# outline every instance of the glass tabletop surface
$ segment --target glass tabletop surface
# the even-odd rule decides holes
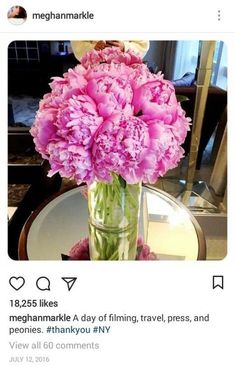
[[[150,246],[152,252],[156,253],[159,260],[197,260],[199,255],[200,239],[201,231],[190,212],[178,201],[164,192],[148,186],[143,186],[142,191],[139,225],[139,236],[143,237],[146,244]],[[63,255],[68,255],[69,251],[79,240],[88,236],[88,217],[87,200],[84,194],[84,186],[74,188],[66,192],[61,194],[35,212],[26,224],[27,230],[25,230],[24,241],[25,251],[29,260],[61,260]],[[22,239],[20,244],[22,247]]]

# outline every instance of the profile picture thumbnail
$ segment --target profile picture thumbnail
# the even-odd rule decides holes
[[[27,13],[25,9],[22,6],[16,5],[10,8],[7,15],[9,22],[16,25],[20,25],[22,24],[26,21],[27,17]]]

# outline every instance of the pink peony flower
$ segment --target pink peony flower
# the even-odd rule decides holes
[[[70,249],[69,254],[70,259],[73,260],[90,260],[89,251],[89,239],[87,238],[83,238],[85,239],[82,239]]]
[[[87,68],[95,66],[100,64],[101,63],[107,63],[109,64],[113,62],[116,63],[122,63],[126,65],[130,66],[134,64],[142,64],[142,61],[140,56],[132,51],[123,52],[117,47],[109,47],[99,51],[93,49],[85,54],[81,59],[81,63],[83,67]]]
[[[159,114],[159,109],[163,115],[167,112],[167,107],[173,107],[177,107],[177,101],[175,93],[174,88],[171,82],[164,80],[162,75],[158,74],[158,77],[154,80],[149,81],[138,88],[134,90],[134,96],[133,101],[134,109],[137,114],[141,111],[143,115],[147,115],[150,118],[158,118]],[[169,121],[165,118],[166,123],[172,123]],[[171,113],[173,113],[175,109],[171,108]]]
[[[51,108],[45,109],[42,108],[42,110],[37,112],[35,123],[33,125],[30,131],[31,135],[34,137],[34,141],[36,148],[37,151],[41,154],[43,158],[48,159],[49,153],[48,149],[48,145],[56,136],[56,129],[57,131],[55,124],[56,119],[57,111],[55,108]]]
[[[129,79],[133,89],[133,91],[137,89],[142,85],[148,82],[156,79],[159,78],[160,73],[157,74],[157,75],[150,72],[146,64],[136,64],[132,66],[132,72],[129,76]]]
[[[66,178],[75,179],[77,183],[85,182],[90,183],[94,180],[94,175],[92,167],[91,154],[89,150],[87,150],[83,147],[72,144],[64,140],[59,140],[61,141],[52,142],[48,144],[49,161],[51,168],[48,174],[49,177],[59,172],[61,176]]]
[[[102,124],[95,137],[92,152],[95,173],[98,178],[104,181],[110,181],[112,172],[119,174],[129,183],[136,183],[142,180],[143,173],[141,165],[147,152],[149,144],[149,136],[147,124],[137,117],[126,117],[121,114],[116,114],[107,120]]]
[[[154,183],[159,177],[164,175],[168,169],[172,169],[178,165],[180,159],[183,157],[184,150],[180,146],[172,131],[172,127],[157,120],[153,120],[148,123],[148,127],[150,138],[150,144],[147,156],[144,159],[152,163],[149,167],[150,168],[144,176],[143,178],[143,182],[148,183]]]
[[[99,51],[94,49],[94,50],[91,51],[86,53],[81,59],[81,65],[86,68],[88,68],[92,66],[98,65],[102,62],[104,62],[104,57],[102,56],[102,52]]]
[[[126,114],[133,115],[133,110],[131,104],[133,96],[133,92],[130,84],[126,75],[118,76],[107,75],[97,78],[97,77],[90,80],[89,81],[86,89],[89,96],[93,98],[97,105],[98,112],[102,117],[106,118],[118,111],[122,111]]]
[[[57,117],[56,123],[57,129],[57,135],[62,137],[70,144],[75,144],[84,148],[87,149],[91,146],[94,135],[99,126],[103,122],[103,118],[99,116],[96,110],[96,105],[90,97],[86,95],[73,95],[70,99],[66,100],[61,106],[58,112]]]
[[[137,253],[136,260],[156,260],[158,259],[157,255],[153,252],[150,252],[150,247],[146,244],[144,242],[143,237],[139,236],[138,240],[137,241]]]
[[[39,111],[46,111],[46,110],[51,108],[57,110],[60,106],[60,105],[63,100],[61,97],[62,96],[57,96],[52,93],[48,93],[44,95],[42,100],[40,101],[39,106]]]
[[[52,77],[53,81],[49,84],[52,90],[53,96],[57,96],[62,94],[66,94],[68,91],[75,90],[80,92],[81,93],[86,85],[87,83],[86,79],[83,75],[87,72],[86,71],[81,65],[77,65],[74,69],[69,69],[65,74],[64,72],[63,78],[59,77]]]
[[[183,150],[180,146],[183,142],[189,129],[190,120],[177,102],[173,85],[160,74],[152,74],[142,62],[139,56],[130,51],[122,53],[116,46],[99,51],[94,50],[86,54],[82,59],[82,64],[70,69],[61,77],[54,77],[50,84],[51,92],[44,95],[40,103],[34,124],[30,131],[34,139],[36,149],[44,158],[48,159],[51,166],[49,177],[58,172],[61,176],[77,180],[78,185],[83,182],[89,184],[95,179],[110,182],[112,178],[112,171],[120,175],[130,184],[142,181],[146,183],[155,183],[158,178],[177,165],[183,154]]]
[[[106,62],[109,63],[113,63],[111,62],[118,63],[124,63],[125,65],[132,66],[136,64],[142,64],[142,60],[140,56],[136,53],[130,50],[127,51],[129,52],[125,52],[121,51],[118,47],[113,47],[109,48],[105,48],[103,52],[104,56],[105,54]]]

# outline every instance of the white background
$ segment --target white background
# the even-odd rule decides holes
[[[231,332],[234,328],[234,264],[235,254],[233,238],[233,230],[234,222],[232,210],[235,201],[233,185],[234,155],[234,132],[235,110],[234,106],[235,94],[234,82],[235,78],[234,21],[227,1],[211,5],[202,0],[195,3],[183,1],[159,3],[155,1],[145,1],[141,4],[119,1],[105,6],[106,1],[80,2],[73,5],[51,1],[45,4],[39,2],[32,5],[32,1],[23,1],[19,3],[28,10],[28,20],[23,26],[14,26],[8,23],[6,16],[8,10],[14,3],[2,0],[0,7],[1,36],[0,43],[0,112],[1,120],[0,149],[0,220],[1,244],[0,248],[1,270],[1,349],[3,349],[1,364],[8,365],[8,361],[11,356],[22,356],[22,351],[14,352],[9,349],[9,341],[33,341],[34,334],[8,337],[8,314],[16,314],[16,310],[10,309],[9,299],[42,298],[59,301],[60,307],[52,309],[52,313],[66,312],[70,314],[79,313],[101,314],[105,313],[148,314],[205,315],[210,312],[210,323],[139,324],[113,324],[110,335],[93,335],[86,337],[45,335],[34,338],[64,342],[76,342],[89,341],[100,342],[100,351],[55,351],[49,364],[54,366],[66,362],[70,365],[125,365],[144,364],[149,366],[158,364],[162,366],[230,365],[234,364],[233,339]],[[151,40],[194,39],[223,40],[228,45],[228,80],[229,172],[228,203],[229,207],[228,254],[223,261],[197,262],[85,262],[27,262],[13,261],[7,257],[7,56],[7,45],[14,40],[106,39],[108,34],[108,39],[147,39]],[[87,10],[95,13],[95,21],[68,21],[60,22],[32,21],[29,16],[33,12],[45,12],[53,10],[69,12]],[[36,279],[44,275],[51,279],[51,292],[40,292],[35,285]],[[17,293],[8,284],[10,276],[23,276],[26,280],[25,286]],[[212,290],[212,275],[224,275],[225,288]],[[78,279],[70,293],[66,289],[65,283],[60,279],[64,276],[77,276]],[[48,310],[37,308],[35,312],[47,314]],[[221,8],[221,22],[217,21],[217,13]],[[48,352],[38,352],[44,355]]]

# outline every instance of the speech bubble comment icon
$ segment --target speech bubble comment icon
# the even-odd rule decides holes
[[[42,276],[37,279],[36,284],[37,288],[42,291],[50,291],[50,281],[47,277],[43,276]]]

